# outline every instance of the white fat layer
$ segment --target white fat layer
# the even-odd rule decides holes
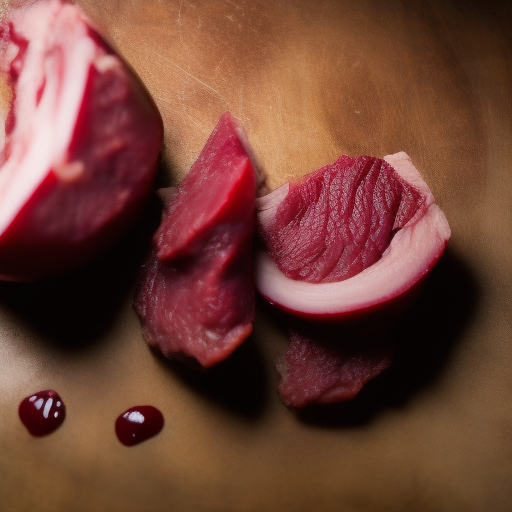
[[[443,213],[436,204],[432,204],[418,222],[402,229],[396,234],[386,252],[380,260],[352,278],[339,282],[318,284],[289,279],[280,271],[267,253],[261,251],[256,258],[255,281],[259,292],[273,303],[289,310],[309,314],[338,314],[353,311],[384,302],[406,291],[427,273],[442,253],[450,236],[450,229]]]
[[[87,35],[87,29],[77,10],[70,5],[66,5],[57,13],[53,13],[59,20],[44,19],[45,23],[41,23],[39,8],[25,12],[22,29],[30,41],[16,88],[16,99],[14,103],[16,122],[14,132],[10,135],[11,153],[0,170],[0,233],[4,232],[16,215],[55,165],[61,165],[67,161],[67,149],[71,139],[84,92],[90,67],[98,52],[96,45]],[[43,83],[45,88],[38,104],[37,93]],[[31,34],[30,26],[36,27]],[[45,31],[41,31],[41,26],[47,27]]]
[[[290,185],[286,183],[272,192],[264,196],[256,198],[256,207],[258,214],[259,222],[265,227],[275,218],[279,204],[284,200],[288,193]]]
[[[404,228],[397,232],[380,260],[360,273],[344,281],[318,284],[290,279],[281,272],[268,254],[262,250],[256,257],[255,280],[258,291],[271,302],[289,310],[314,315],[342,314],[378,304],[397,296],[411,287],[429,271],[432,265],[441,255],[451,234],[447,220],[438,206],[434,203],[434,199],[428,187],[406,153],[402,152],[384,157],[405,180],[412,184],[425,196],[427,209],[422,208]],[[277,189],[272,193],[277,195],[259,204],[260,214],[275,210],[288,191]]]
[[[434,198],[432,193],[416,167],[415,167],[410,158],[405,152],[399,152],[395,154],[385,156],[384,160],[388,162],[394,169],[397,173],[400,176],[411,185],[418,189],[425,199],[425,206],[428,206],[434,202]]]

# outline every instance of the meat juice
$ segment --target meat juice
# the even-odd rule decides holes
[[[19,406],[19,416],[21,421],[31,435],[38,437],[46,436],[59,428],[64,421],[66,414],[66,408],[60,395],[55,390],[45,390],[34,393],[22,400]],[[126,446],[132,446],[140,443],[158,434],[163,429],[164,419],[162,413],[155,407],[148,405],[131,407],[120,415],[115,422],[115,431],[120,442]]]
[[[120,442],[126,446],[132,446],[140,443],[158,434],[163,429],[164,419],[162,413],[155,407],[147,405],[133,407],[127,410],[118,417],[115,424],[116,434]]]
[[[37,392],[27,397],[20,403],[19,410],[19,416],[21,421],[30,433],[34,436],[39,437],[47,435],[53,432],[60,427],[64,420],[66,415],[66,409],[64,403],[58,393],[52,390],[46,390]]]

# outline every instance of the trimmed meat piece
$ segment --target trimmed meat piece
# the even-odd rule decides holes
[[[266,224],[262,232],[268,251],[280,269],[288,278],[315,283],[340,281],[352,277],[379,260],[389,244],[395,232],[403,227],[426,202],[418,191],[399,176],[387,162],[379,158],[364,156],[353,158],[342,156],[332,165],[326,166],[310,174],[298,184],[290,183],[287,195],[277,207],[274,218]]]
[[[277,366],[281,376],[278,392],[285,405],[294,408],[300,408],[313,404],[331,404],[351,400],[358,394],[365,384],[390,366],[393,352],[392,348],[387,342],[362,340],[348,342],[341,331],[330,331],[320,326],[311,326],[310,330],[290,331],[290,343],[282,363]]]
[[[364,169],[368,174],[359,174],[355,181],[351,159],[345,157],[305,178],[303,192],[295,190],[303,186],[287,184],[257,200],[259,230],[271,248],[259,250],[256,257],[255,280],[258,291],[271,303],[295,315],[316,320],[340,320],[373,310],[399,298],[423,279],[441,256],[450,237],[449,225],[428,187],[407,155],[402,152],[385,157],[384,161],[367,157],[354,162],[368,162],[355,168]],[[298,263],[304,257],[304,270]],[[336,170],[336,176],[331,176],[332,170]],[[302,243],[294,243],[294,238]]]
[[[141,322],[144,338],[168,357],[195,361],[204,367],[212,366],[229,356],[251,333],[254,319],[254,287],[252,277],[252,242],[255,219],[256,174],[246,148],[248,143],[241,124],[227,112],[221,118],[195,163],[166,205],[161,225],[154,236],[154,252],[144,267],[141,282],[135,297],[135,308]]]

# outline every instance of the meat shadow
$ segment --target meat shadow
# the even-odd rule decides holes
[[[155,196],[149,202],[143,213],[125,236],[95,260],[74,271],[34,282],[0,282],[0,306],[14,314],[19,322],[35,332],[55,349],[69,352],[81,350],[94,345],[111,326],[124,303],[132,292],[143,259],[148,250],[151,237],[160,216],[161,209],[159,200]]]
[[[150,348],[160,362],[167,367],[191,389],[213,401],[222,408],[231,412],[240,417],[250,420],[256,420],[263,413],[267,400],[269,390],[266,365],[261,352],[252,334],[227,359],[208,369],[203,369],[177,360],[167,359],[158,350]]]
[[[392,324],[383,326],[385,340],[394,344],[394,353],[392,365],[380,375],[368,383],[353,400],[339,404],[319,406],[310,406],[296,412],[299,419],[304,422],[320,426],[333,427],[354,426],[370,422],[379,412],[387,408],[404,406],[411,397],[440,377],[452,353],[470,324],[478,306],[481,289],[479,284],[466,264],[448,248],[435,267],[430,273],[416,299]],[[378,330],[378,324],[370,327]],[[375,322],[381,321],[376,317]]]

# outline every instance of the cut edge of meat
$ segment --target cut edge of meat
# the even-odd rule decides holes
[[[258,175],[247,152],[248,141],[239,138],[247,137],[241,123],[229,113],[225,113],[217,124],[190,171],[195,170],[202,186],[208,186],[208,176],[211,180],[209,193],[214,194],[206,204],[201,200],[204,191],[192,181],[190,188],[182,187],[162,189],[158,192],[165,206],[160,227],[153,238],[153,250],[143,271],[134,300],[134,306],[139,318],[146,343],[158,349],[166,358],[181,360],[194,367],[210,368],[230,356],[252,332],[255,313],[254,290],[252,275],[252,244],[255,222],[255,201]],[[198,208],[197,215],[188,232],[188,223],[179,234],[179,241],[166,247],[166,238],[177,229],[172,225],[167,229],[168,216],[190,221],[190,203]],[[222,187],[222,194],[216,194],[216,187]],[[216,177],[209,171],[216,171]],[[194,316],[194,308],[199,308]]]
[[[255,260],[255,282],[259,293],[271,303],[286,311],[304,318],[334,320],[371,310],[402,295],[420,281],[433,267],[444,251],[451,233],[447,220],[440,208],[434,203],[432,194],[407,155],[402,152],[384,157],[402,177],[419,189],[426,198],[425,208],[419,212],[401,229],[395,235],[380,260],[356,275],[344,281],[328,283],[311,283],[290,279],[281,272],[266,250],[259,248]],[[286,185],[272,192],[269,197],[258,199],[258,209],[263,210],[264,218],[272,218],[278,205],[287,192]]]
[[[173,351],[162,351],[158,343],[153,341],[147,332],[143,329],[143,336],[148,345],[160,351],[168,359],[181,361],[194,368],[198,367],[206,370],[215,366],[230,357],[235,350],[239,348],[251,334],[253,330],[252,325],[246,324],[233,329],[226,338],[222,347],[217,347],[211,350],[206,354],[198,354],[187,350]]]
[[[93,41],[86,36],[88,29],[80,12],[72,6],[58,2],[49,2],[49,9],[41,2],[36,2],[15,15],[21,26],[21,34],[14,32],[11,37],[21,42],[11,44],[11,51],[6,50],[9,64],[4,63],[3,68],[13,65],[21,69],[13,84],[12,113],[17,117],[12,133],[6,135],[6,144],[3,149],[9,153],[3,163],[0,174],[0,233],[4,232],[17,213],[21,205],[28,200],[53,164],[65,159],[65,150],[73,135],[74,123],[79,111],[89,69],[101,55]],[[49,52],[63,36],[61,30],[43,29],[56,24],[64,28],[67,39],[67,52],[55,52],[48,58],[43,59],[41,54]],[[26,43],[28,48],[23,50],[21,58],[27,62],[23,66],[16,62],[18,52],[14,55],[12,49]],[[53,119],[51,124],[52,130],[37,130],[39,124],[48,125],[47,119]],[[56,97],[66,105],[55,110]],[[12,32],[14,28],[12,23],[6,27],[4,22],[4,30]],[[41,72],[39,77],[32,76],[35,69]],[[46,24],[40,22],[40,16],[44,16]],[[53,72],[48,71],[49,64],[54,67]],[[19,179],[21,173],[26,179]],[[27,109],[31,114],[26,116]],[[34,30],[34,26],[42,28]],[[15,172],[16,180],[12,179]],[[43,96],[39,96],[43,89]]]
[[[353,400],[366,385],[391,366],[393,358],[393,350],[384,351],[380,354],[367,354],[363,347],[359,355],[350,355],[346,356],[343,352],[343,344],[341,343],[337,350],[331,352],[328,357],[339,365],[336,372],[332,371],[330,382],[326,383],[321,382],[324,375],[321,368],[313,368],[309,370],[319,379],[313,384],[302,382],[297,386],[297,377],[290,372],[290,360],[293,356],[292,348],[293,340],[286,353],[277,365],[276,368],[281,378],[278,387],[278,394],[284,404],[291,409],[301,409],[313,405],[332,405]],[[316,361],[313,356],[301,362],[305,365],[315,365]],[[308,340],[301,343],[312,345],[316,342]]]
[[[167,212],[160,226],[154,236],[155,243],[158,248],[157,257],[163,261],[188,255],[191,245],[200,244],[202,240],[213,227],[214,222],[219,216],[228,215],[233,202],[230,191],[226,190],[214,196],[205,193],[204,189],[205,181],[204,169],[211,169],[216,166],[224,170],[228,167],[225,161],[217,161],[217,144],[237,146],[238,153],[231,155],[231,164],[239,169],[238,182],[246,181],[245,172],[246,165],[252,169],[256,189],[261,178],[261,169],[257,169],[254,163],[256,159],[255,152],[251,147],[245,129],[239,120],[229,112],[225,112],[220,118],[206,142],[203,148],[187,174],[176,188],[172,201],[166,203]],[[186,209],[183,204],[186,199],[186,194],[192,194],[194,198],[199,195],[208,205],[206,213],[197,216],[187,233],[174,227],[187,219]],[[230,137],[226,140],[221,139],[224,131],[232,131]],[[214,179],[220,179],[219,175]]]

